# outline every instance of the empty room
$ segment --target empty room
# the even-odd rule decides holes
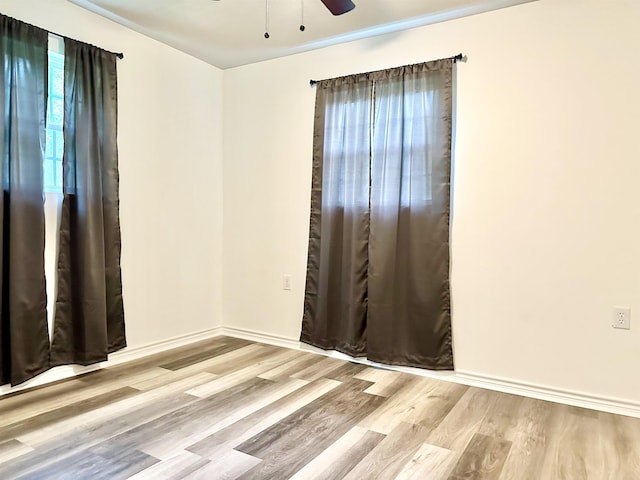
[[[640,480],[640,141],[640,66],[634,58],[640,45],[640,1],[629,0],[0,0],[2,159],[0,317],[0,479],[201,479]]]

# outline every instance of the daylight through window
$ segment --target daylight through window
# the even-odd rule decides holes
[[[44,166],[44,189],[48,192],[62,192],[62,160],[64,148],[63,132],[64,110],[64,60],[63,49],[58,46],[58,39],[52,36],[49,43],[48,90],[46,125],[46,144]]]

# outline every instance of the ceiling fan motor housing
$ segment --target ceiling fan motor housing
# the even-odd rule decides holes
[[[341,15],[350,11],[355,8],[355,4],[350,0],[321,0],[330,11],[334,15]]]

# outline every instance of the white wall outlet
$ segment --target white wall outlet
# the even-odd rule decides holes
[[[630,329],[630,307],[624,307],[614,306],[613,311],[613,318],[612,327],[620,329]]]
[[[286,290],[291,290],[292,288],[292,277],[290,274],[287,274],[283,275],[283,289]]]

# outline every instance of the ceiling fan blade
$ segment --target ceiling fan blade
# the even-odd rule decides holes
[[[324,4],[330,11],[334,15],[341,15],[350,11],[355,8],[355,4],[350,0],[321,0]]]

